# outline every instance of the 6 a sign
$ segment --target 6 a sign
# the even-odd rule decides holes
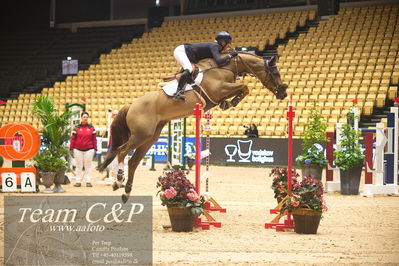
[[[40,138],[36,129],[29,124],[11,123],[13,124],[8,124],[0,128],[0,155],[9,160],[16,161],[24,161],[33,158],[38,153],[40,145]],[[19,186],[22,192],[36,192],[36,168],[0,168],[0,181],[2,192],[15,192]]]
[[[36,168],[0,168],[0,180],[1,188],[3,192],[16,192],[17,188],[21,188],[21,192],[36,192]]]

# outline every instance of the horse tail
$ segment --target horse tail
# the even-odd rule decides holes
[[[112,131],[111,138],[112,144],[108,150],[104,160],[97,168],[100,172],[104,171],[106,168],[114,159],[118,154],[118,148],[128,141],[130,135],[130,131],[127,125],[126,118],[129,109],[129,105],[125,105],[121,110],[120,109],[117,115],[114,119],[111,125],[111,133]]]

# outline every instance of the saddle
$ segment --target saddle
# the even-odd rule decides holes
[[[178,81],[180,80],[180,76],[181,77],[184,70],[182,67],[179,72],[176,73],[162,78],[164,82],[168,82],[171,81],[175,79]],[[195,80],[198,75],[199,71],[199,69],[197,65],[193,64],[193,72],[191,74],[191,79],[189,83],[191,83]]]

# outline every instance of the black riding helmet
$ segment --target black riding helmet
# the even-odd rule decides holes
[[[232,42],[232,38],[230,34],[229,33],[225,31],[222,31],[218,33],[215,39],[219,44],[221,41],[225,41],[226,43],[230,43]]]

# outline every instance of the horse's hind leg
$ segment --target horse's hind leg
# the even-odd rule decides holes
[[[112,187],[114,191],[122,187],[123,187],[124,175],[124,160],[127,155],[130,152],[122,152],[118,154],[118,165],[117,180],[113,183]]]
[[[133,156],[132,157],[129,161],[128,164],[129,169],[128,170],[128,179],[125,186],[125,190],[126,194],[122,195],[122,200],[125,204],[126,203],[129,197],[130,193],[132,189],[132,185],[134,176],[134,174],[140,162],[151,147],[159,138],[162,129],[166,123],[167,122],[160,122],[157,127],[153,136],[145,143],[136,149]]]

